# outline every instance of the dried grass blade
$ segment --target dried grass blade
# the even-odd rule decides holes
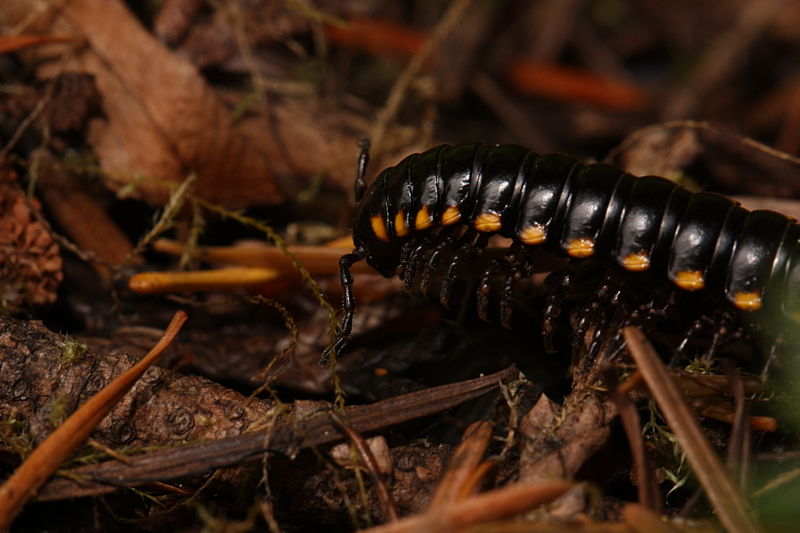
[[[750,512],[746,500],[731,479],[682,397],[668,370],[644,335],[635,326],[627,326],[623,331],[629,350],[669,426],[671,428],[723,526],[732,533],[756,532],[763,531]]]

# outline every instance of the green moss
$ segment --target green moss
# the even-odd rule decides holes
[[[68,339],[60,344],[62,359],[68,362],[73,362],[81,359],[88,351],[88,346],[85,344],[73,339]]]

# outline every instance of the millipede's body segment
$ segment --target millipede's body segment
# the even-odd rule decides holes
[[[538,155],[520,146],[471,144],[439,147],[407,157],[381,173],[357,203],[353,232],[356,251],[342,258],[342,280],[345,287],[345,317],[342,334],[348,335],[353,306],[348,268],[362,258],[388,278],[408,269],[420,248],[434,249],[446,233],[457,228],[477,236],[475,247],[485,246],[485,236],[497,233],[513,240],[510,274],[516,278],[528,271],[513,263],[541,245],[572,258],[600,257],[613,261],[632,272],[660,269],[674,285],[688,291],[704,289],[717,292],[742,311],[755,311],[767,305],[791,316],[800,306],[800,226],[792,219],[769,210],[747,211],[736,202],[718,194],[690,192],[663,178],[652,176],[638,178],[610,165],[600,164],[584,165],[564,155]]]

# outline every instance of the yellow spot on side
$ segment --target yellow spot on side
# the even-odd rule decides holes
[[[643,252],[630,254],[624,258],[622,264],[628,270],[637,272],[647,270],[650,265],[650,259],[648,255]]]
[[[674,281],[677,286],[685,290],[692,291],[699,290],[704,288],[704,276],[702,271],[682,271],[677,273]]]
[[[500,215],[488,212],[482,214],[477,217],[474,223],[475,229],[482,232],[496,232],[502,227]]]
[[[395,225],[395,232],[398,237],[406,236],[409,232],[408,228],[405,222],[405,214],[403,210],[400,210],[396,213],[394,227]]]
[[[546,240],[546,233],[545,229],[542,225],[537,224],[526,227],[519,234],[520,239],[524,244],[533,245],[543,244]]]
[[[593,255],[594,251],[594,243],[593,239],[583,238],[571,240],[567,245],[566,252],[569,256],[577,258],[584,258]]]
[[[383,367],[379,367],[374,369],[374,375],[379,377],[383,377],[388,375],[389,374],[389,370]]]
[[[758,291],[753,291],[751,292],[736,292],[734,295],[734,305],[740,309],[747,311],[755,311],[761,308],[762,304],[761,293]]]
[[[461,214],[458,208],[454,206],[448,206],[442,216],[442,225],[450,225],[458,222],[461,218]]]
[[[390,242],[388,234],[387,229],[381,216],[379,215],[374,215],[370,219],[371,226],[376,237],[381,241],[386,242]]]
[[[422,230],[427,229],[433,226],[433,219],[430,214],[429,209],[427,205],[423,205],[417,213],[415,220],[415,230]]]

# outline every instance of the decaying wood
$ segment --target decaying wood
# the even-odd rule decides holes
[[[531,482],[556,477],[569,478],[605,443],[610,433],[609,423],[616,415],[616,409],[612,402],[588,391],[582,390],[571,393],[565,400],[563,406],[556,404],[545,395],[541,396],[534,407],[520,422],[520,437],[524,439],[521,446],[520,469],[520,481]]]
[[[88,437],[97,425],[161,355],[178,333],[187,318],[186,312],[179,310],[175,314],[160,340],[142,360],[116,378],[81,405],[38,446],[0,487],[0,531],[5,531],[22,508],[39,488],[53,473]]]
[[[493,465],[492,461],[483,461],[483,456],[492,434],[492,425],[487,421],[479,421],[472,424],[465,432],[461,442],[453,454],[449,464],[441,479],[430,505],[425,512],[370,529],[370,533],[395,533],[425,531],[461,531],[465,528],[496,520],[509,518],[554,500],[572,488],[572,482],[552,479],[534,484],[515,483],[477,495],[473,494],[487,472],[487,465]]]
[[[332,414],[331,418],[336,424],[338,429],[348,436],[351,449],[356,451],[361,462],[369,474],[376,492],[384,521],[394,521],[398,519],[397,507],[389,492],[384,475],[391,470],[391,460],[389,456],[388,446],[384,438],[374,441],[378,446],[370,446],[364,437],[342,421],[338,415]],[[373,451],[373,447],[382,451],[384,455],[382,469]]]
[[[0,419],[24,421],[31,439],[36,443],[41,442],[60,423],[60,417],[71,412],[80,404],[137,361],[135,357],[125,354],[100,355],[76,349],[77,341],[51,332],[38,323],[20,321],[3,316],[0,320]],[[178,375],[153,366],[102,422],[93,434],[94,439],[112,448],[167,445],[188,440],[212,439],[239,434],[266,415],[273,403],[264,400],[249,398],[200,377]]]

